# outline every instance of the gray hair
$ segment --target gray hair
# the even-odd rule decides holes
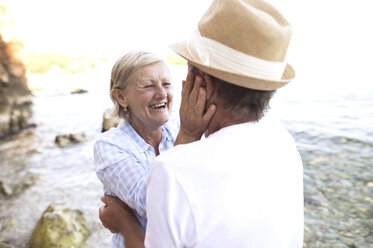
[[[114,95],[115,88],[124,91],[125,91],[134,73],[145,66],[159,62],[165,62],[161,57],[153,53],[145,51],[131,51],[126,54],[118,59],[114,65],[111,72],[110,93],[110,97],[114,105],[112,115],[129,120],[129,109],[125,110],[118,102]]]
[[[212,80],[216,85],[217,93],[217,97],[223,100],[224,104],[224,108],[230,111],[233,115],[240,116],[244,119],[248,121],[258,121],[264,116],[266,111],[270,108],[269,105],[270,100],[274,94],[275,94],[276,90],[270,91],[265,91],[257,90],[241,87],[215,77],[209,74]],[[194,76],[198,75],[201,71],[197,67],[190,63],[188,63],[188,68],[193,71]]]

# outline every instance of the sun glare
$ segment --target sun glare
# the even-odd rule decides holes
[[[3,37],[18,38],[23,41],[24,49],[27,54],[56,54],[66,61],[69,57],[114,58],[133,48],[152,50],[165,56],[170,54],[176,56],[167,48],[170,43],[184,39],[190,35],[197,26],[198,21],[212,0],[194,0],[186,1],[164,0],[155,1],[147,0],[130,1],[126,0],[69,0],[61,1],[39,0],[2,0],[1,2],[5,7],[14,22],[10,29],[3,29]],[[369,0],[356,0],[353,5],[348,1],[328,1],[318,0],[307,2],[292,0],[286,0],[280,1],[270,0],[287,18],[292,24],[294,32],[287,59],[295,67],[297,74],[296,80],[307,86],[317,84],[321,78],[326,78],[330,81],[340,84],[356,77],[364,78],[370,75],[370,59],[373,55],[373,35],[369,35],[370,25],[373,21],[373,17],[370,12],[372,5]],[[341,76],[341,70],[345,75]]]
[[[174,1],[170,0],[152,1],[120,1],[116,0],[102,1],[69,0],[61,1],[36,0],[32,1],[24,0],[5,0],[9,13],[17,20],[12,34],[19,36],[24,42],[25,50],[35,52],[52,52],[67,55],[114,56],[123,51],[135,47],[157,50],[166,50],[169,43],[181,39],[196,26],[199,17],[211,0],[199,1],[195,0],[189,1]]]

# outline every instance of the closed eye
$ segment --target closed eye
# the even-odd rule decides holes
[[[141,88],[151,88],[155,86],[152,84],[148,84],[146,85],[145,85]]]

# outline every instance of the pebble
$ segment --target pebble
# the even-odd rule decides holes
[[[87,93],[88,91],[84,89],[78,88],[74,89],[72,92],[71,90],[71,94],[78,94]]]

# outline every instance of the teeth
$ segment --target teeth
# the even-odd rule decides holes
[[[149,106],[153,108],[159,108],[167,106],[166,105],[166,103],[158,103],[160,104],[156,104]]]

